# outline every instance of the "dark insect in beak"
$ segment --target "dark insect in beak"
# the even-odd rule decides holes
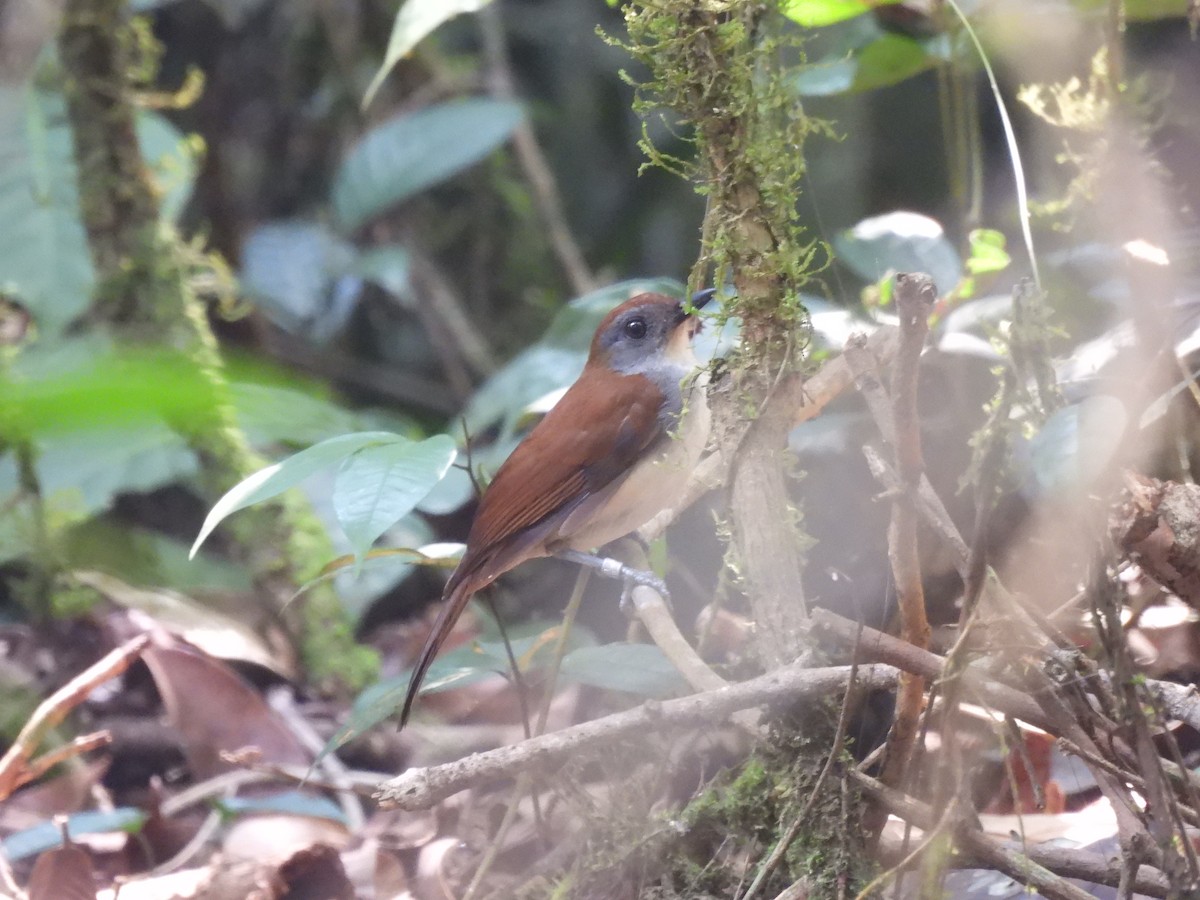
[[[691,298],[691,307],[695,310],[699,310],[704,306],[715,296],[716,288],[708,288],[694,293]],[[703,331],[703,323],[699,318],[691,314],[685,313],[690,320],[690,329],[689,334],[693,337]]]
[[[696,309],[700,309],[705,305],[715,296],[716,288],[708,288],[694,293],[691,299],[691,305]]]

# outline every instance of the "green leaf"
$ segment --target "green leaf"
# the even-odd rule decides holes
[[[198,461],[183,439],[161,422],[151,420],[73,432],[45,435],[36,439],[34,466],[43,499],[50,512],[73,518],[93,515],[107,509],[119,494],[150,491],[198,472]],[[0,459],[0,500],[18,494],[18,475],[10,456]]]
[[[4,223],[4,238],[0,243],[0,289],[20,298],[32,313],[43,336],[55,336],[88,307],[95,277],[81,219],[76,169],[64,102],[58,93],[0,85],[0,222]]]
[[[781,10],[786,17],[805,27],[813,28],[831,25],[871,12],[876,7],[897,3],[901,0],[786,0],[781,5]]]
[[[328,435],[375,430],[384,430],[402,433],[414,433],[414,425],[403,417],[388,411],[345,409],[322,397],[300,390],[274,385],[249,382],[235,382],[230,385],[230,393],[240,422],[253,445],[258,446],[281,442],[304,446],[318,443]]]
[[[72,838],[86,834],[115,832],[138,833],[149,816],[145,811],[132,807],[120,807],[112,810],[75,813],[67,816],[67,830]],[[62,831],[54,821],[45,821],[35,826],[11,834],[0,843],[8,860],[14,862],[34,856],[62,845]]]
[[[247,567],[201,552],[192,560],[188,560],[188,546],[183,542],[154,531],[137,527],[115,518],[99,517],[89,519],[70,529],[63,537],[63,552],[67,566],[73,569],[95,569],[118,577],[127,583],[141,585],[167,585],[178,591],[219,591],[223,593],[246,593],[253,590],[253,580]]]
[[[385,245],[364,251],[352,266],[352,271],[398,298],[403,299],[409,292],[409,255],[405,248],[393,245]]]
[[[1032,498],[1066,494],[1087,490],[1107,468],[1118,451],[1128,420],[1128,414],[1123,403],[1113,396],[1096,395],[1087,398],[1080,403],[1065,407],[1055,412],[1036,435],[1026,443],[1019,444],[1013,458],[1025,493]]]
[[[260,796],[246,797],[241,796],[221,798],[216,801],[216,806],[229,816],[265,814],[279,814],[289,816],[300,816],[325,819],[346,824],[345,815],[341,807],[325,796],[304,791],[295,790],[278,792]]]
[[[930,217],[907,211],[899,211],[863,220],[850,229],[834,237],[834,247],[840,260],[866,281],[875,282],[894,272],[925,272],[933,277],[940,295],[946,294],[957,285],[962,276],[962,265],[956,252],[945,236],[941,225]]]
[[[1166,18],[1184,18],[1188,15],[1189,5],[1188,0],[1124,0],[1122,12],[1126,21],[1153,21]],[[1075,0],[1075,6],[1082,11],[1098,13],[1108,9],[1110,0]]]
[[[1002,232],[990,229],[976,229],[971,232],[968,238],[971,252],[970,256],[966,261],[966,269],[973,275],[987,274],[1003,270],[1011,263],[1011,258],[1006,250],[1006,238]]]
[[[359,560],[386,530],[410,512],[442,478],[457,455],[454,440],[445,435],[438,435],[419,442],[403,440],[364,447],[343,462],[335,481],[333,503],[339,523]]]
[[[263,224],[254,229],[243,243],[240,281],[243,288],[270,319],[287,330],[326,339],[341,328],[353,310],[355,297],[339,296],[334,290],[335,280],[350,270],[355,258],[354,248],[319,223],[296,220],[280,220]]]
[[[1188,0],[1124,0],[1124,14],[1127,21],[1154,21],[1166,18],[1188,18],[1191,7]]]
[[[651,644],[612,643],[605,645],[578,648],[564,657],[559,676],[585,684],[653,698],[663,698],[690,692],[687,683],[658,647]]]
[[[801,96],[826,96],[867,91],[896,84],[949,60],[953,54],[953,46],[948,34],[919,38],[886,31],[871,18],[864,18],[851,23],[840,30],[834,47],[826,56],[803,67],[793,78],[792,85]]]
[[[887,33],[866,46],[857,57],[857,67],[852,88],[858,92],[897,84],[924,71],[931,69],[939,63],[939,58],[929,53],[924,43],[906,35]]]
[[[165,221],[177,221],[190,197],[197,169],[197,154],[193,142],[162,115],[151,111],[139,111],[136,122],[139,143],[145,160],[155,177],[161,195],[160,214]]]
[[[108,508],[119,494],[150,491],[195,474],[199,469],[198,460],[183,438],[162,422],[146,421],[113,428],[101,428],[38,438],[35,466],[43,497],[53,506],[72,508],[74,512],[92,515]]]
[[[267,467],[246,478],[223,496],[209,512],[189,553],[193,557],[202,543],[218,524],[230,514],[278,495],[301,482],[321,469],[339,462],[348,456],[371,445],[384,445],[399,442],[407,442],[406,438],[387,432],[367,432],[338,436],[312,446],[280,462]]]
[[[62,95],[56,92],[26,87],[0,86],[0,220],[5,223],[5,238],[0,243],[0,288],[22,299],[33,314],[44,336],[54,336],[87,308],[94,283],[94,273],[81,216],[72,138]],[[163,190],[162,215],[170,220],[177,217],[190,194],[196,167],[195,157],[182,133],[157,113],[143,112],[137,118],[137,132],[144,156]]]
[[[477,12],[492,0],[407,0],[397,13],[383,63],[373,78],[364,96],[362,106],[367,108],[385,78],[400,59],[404,57],[425,37],[446,21],[464,13]]]
[[[344,232],[351,233],[388,208],[444,180],[478,162],[506,140],[519,123],[523,115],[520,105],[514,102],[478,98],[441,104],[387,121],[367,134],[342,163],[334,179],[332,200],[337,221]]]

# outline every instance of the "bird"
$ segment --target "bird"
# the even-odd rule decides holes
[[[593,550],[633,532],[679,499],[709,437],[710,415],[692,341],[702,324],[695,314],[715,294],[711,288],[692,295],[690,309],[680,299],[650,292],[637,294],[611,310],[597,327],[582,374],[498,469],[481,498],[467,538],[465,552],[445,587],[440,611],[413,667],[400,717],[401,729],[407,722],[424,677],[471,597],[503,574],[530,559],[553,556],[599,568],[601,573],[661,587],[656,577],[590,554]]]

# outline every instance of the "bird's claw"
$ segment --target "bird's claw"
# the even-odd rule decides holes
[[[664,581],[651,572],[625,566],[621,566],[620,576],[623,582],[623,588],[620,603],[620,610],[631,619],[636,611],[632,599],[632,594],[635,587],[642,586],[649,587],[661,596],[669,610],[671,606],[670,594]]]

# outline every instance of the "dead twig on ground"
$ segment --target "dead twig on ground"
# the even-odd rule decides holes
[[[56,726],[100,684],[122,674],[141,654],[149,643],[149,636],[141,635],[120,646],[73,678],[40,704],[0,762],[0,800],[6,799],[18,788],[46,769],[39,760],[30,761],[48,731]],[[76,742],[70,745],[71,751],[82,752],[107,741],[98,736],[91,739]],[[57,762],[63,759],[63,750],[54,751],[53,759]]]

